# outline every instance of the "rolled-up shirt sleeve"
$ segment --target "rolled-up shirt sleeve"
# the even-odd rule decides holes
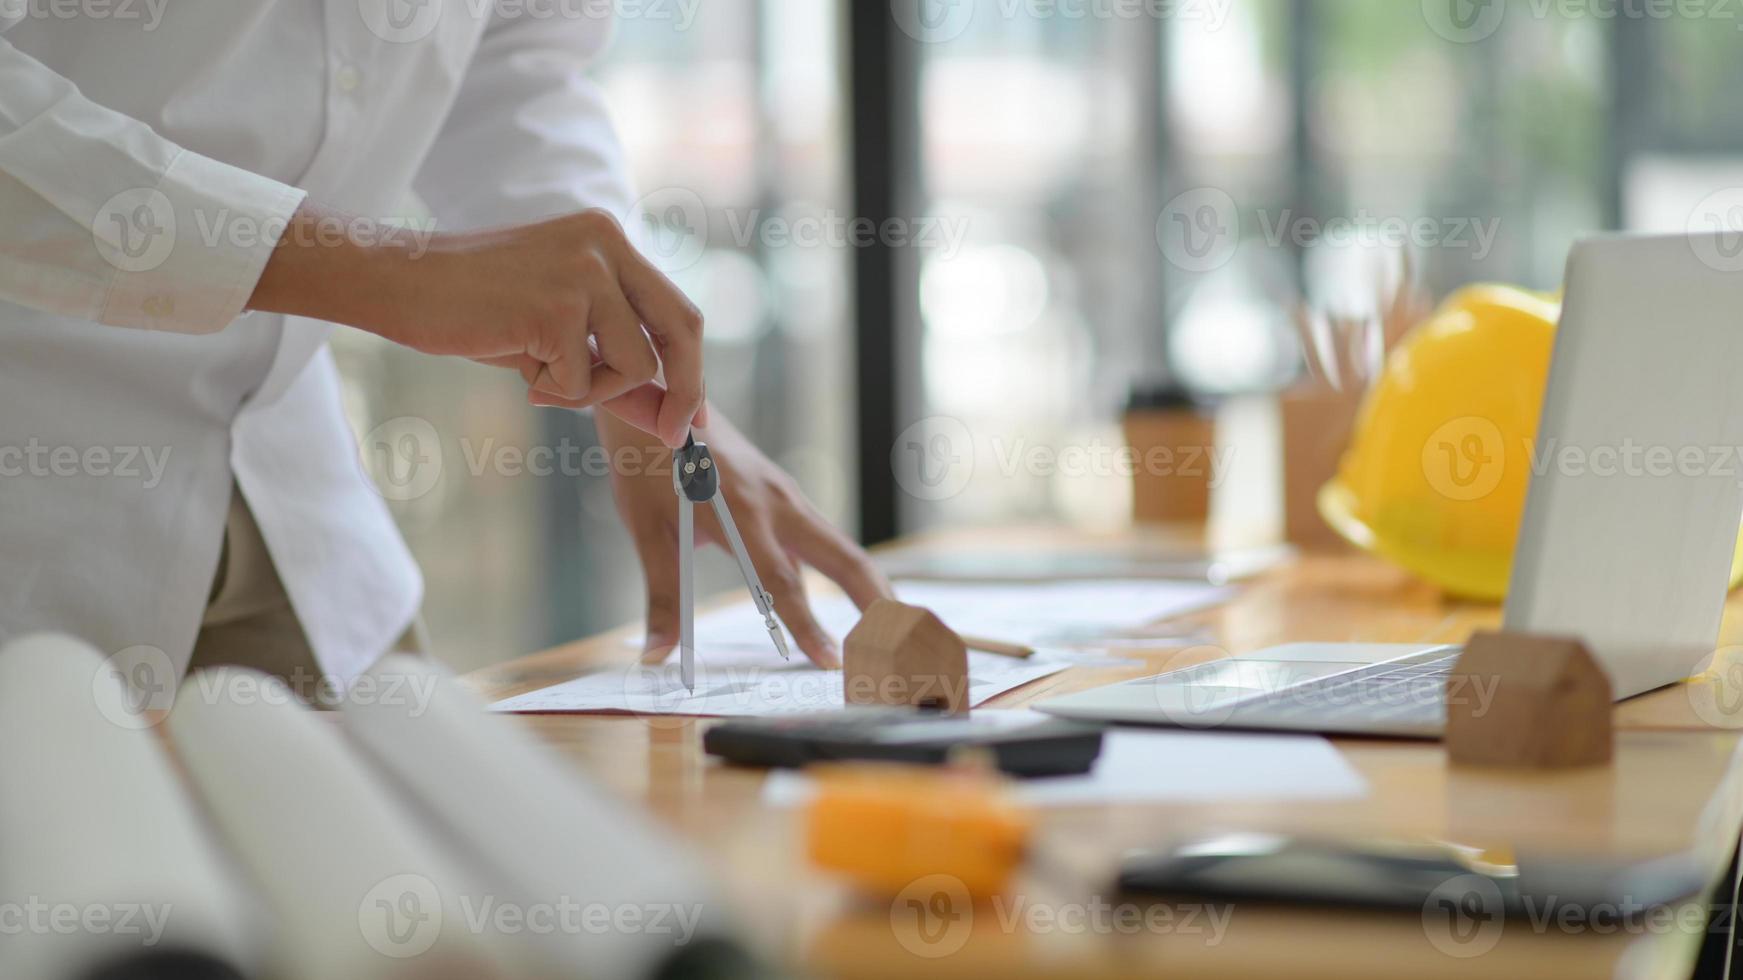
[[[183,149],[143,123],[89,101],[71,82],[0,39],[0,299],[49,312],[115,326],[193,333],[216,333],[241,314],[289,220],[306,196],[298,189]]]
[[[622,145],[607,109],[603,91],[588,74],[608,44],[613,26],[606,16],[552,19],[496,13],[486,26],[453,107],[415,184],[419,196],[445,226],[461,228],[522,223],[589,208],[603,208],[626,219],[633,202],[632,184]]]

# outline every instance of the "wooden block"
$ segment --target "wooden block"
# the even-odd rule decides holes
[[[1608,677],[1580,640],[1570,638],[1484,631],[1471,637],[1448,680],[1448,716],[1445,740],[1453,764],[1549,768],[1602,764],[1611,760],[1613,741],[1611,686]]]
[[[891,600],[878,600],[865,611],[859,623],[844,640],[844,698],[847,704],[915,706],[956,714],[968,713],[967,649],[964,641],[930,611]]]

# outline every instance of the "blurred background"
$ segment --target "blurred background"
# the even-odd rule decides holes
[[[1108,530],[1131,520],[1131,481],[1102,467],[1015,465],[1025,452],[1122,445],[1121,415],[1135,392],[1250,399],[1317,382],[1300,311],[1363,316],[1381,294],[1437,298],[1467,281],[1498,280],[1555,290],[1569,244],[1599,229],[1686,230],[1710,196],[1743,184],[1743,36],[1743,4],[1471,0],[664,0],[624,5],[615,46],[598,68],[645,197],[644,241],[708,316],[708,376],[712,401],[791,472],[824,512],[869,542],[941,525],[1061,522]],[[438,654],[463,669],[508,658],[638,618],[643,603],[639,565],[616,516],[590,418],[526,408],[518,377],[412,354],[346,330],[336,341],[363,454],[423,566]],[[727,558],[704,565],[704,591],[738,581]]]

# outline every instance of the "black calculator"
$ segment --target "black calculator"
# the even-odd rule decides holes
[[[702,738],[705,751],[737,765],[796,769],[814,763],[852,760],[939,764],[966,750],[976,750],[992,760],[998,771],[1021,777],[1080,774],[1088,771],[1101,751],[1102,733],[1100,727],[1069,721],[1040,718],[1026,712],[985,711],[960,717],[905,708],[856,707],[831,712],[724,722],[707,730]]]

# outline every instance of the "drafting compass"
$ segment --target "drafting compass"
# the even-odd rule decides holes
[[[684,447],[673,452],[674,486],[678,501],[679,595],[681,676],[686,689],[694,691],[695,681],[693,564],[695,549],[694,509],[699,502],[711,504],[753,599],[776,648],[784,660],[791,657],[780,625],[775,621],[773,597],[763,588],[719,487],[718,469],[706,444],[697,442],[691,433]]]

